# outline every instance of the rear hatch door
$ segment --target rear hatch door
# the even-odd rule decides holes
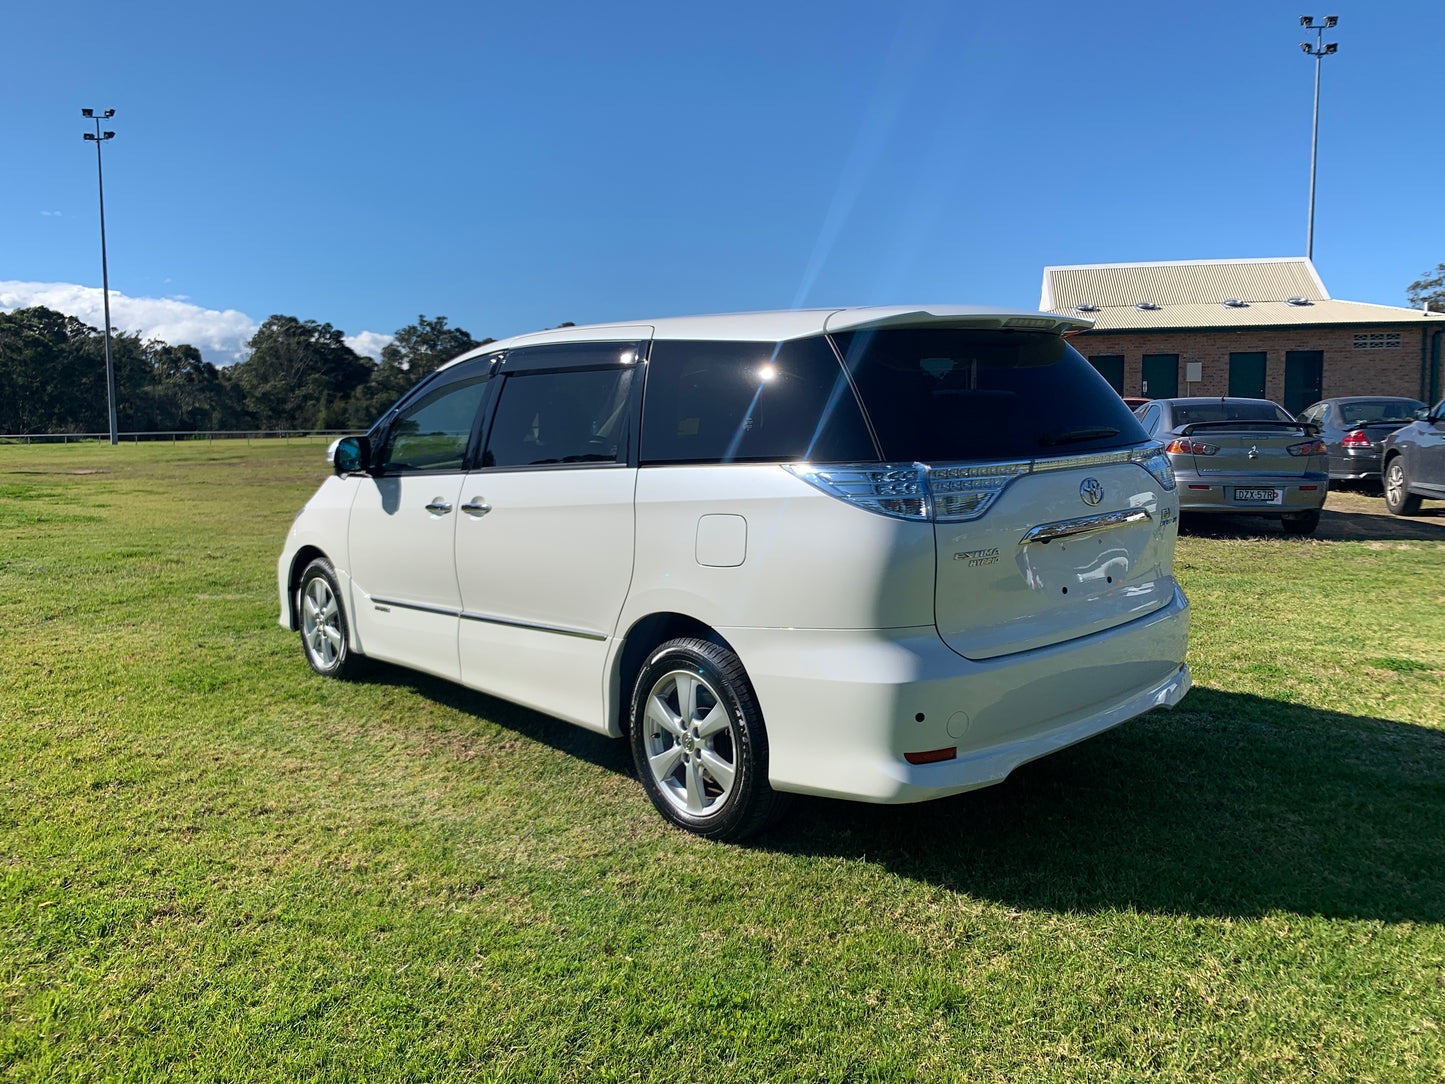
[[[981,660],[1046,646],[1107,629],[1146,615],[1168,604],[1173,596],[1172,564],[1176,530],[1174,495],[1125,455],[1036,462],[1034,471],[1014,480],[981,519],[963,523],[936,522],[937,566],[935,613],[939,634],[952,649],[970,659]]]

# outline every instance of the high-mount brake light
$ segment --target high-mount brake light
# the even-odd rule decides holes
[[[1326,454],[1326,444],[1320,440],[1314,440],[1289,446],[1287,450],[1290,455],[1298,457]]]
[[[1348,448],[1356,448],[1367,447],[1371,444],[1368,436],[1361,430],[1355,430],[1346,434],[1341,441],[1342,446]]]
[[[1220,447],[1203,442],[1193,441],[1183,437],[1172,441],[1165,447],[1164,451],[1173,454],[1190,454],[1202,456],[1212,456],[1218,453]]]

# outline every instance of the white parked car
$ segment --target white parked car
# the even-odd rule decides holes
[[[1088,322],[1049,314],[964,307],[814,310],[695,317],[552,330],[489,344],[460,358],[410,390],[364,437],[338,440],[330,452],[335,471],[297,516],[278,564],[282,626],[299,631],[310,666],[325,676],[349,676],[364,655],[429,672],[612,736],[629,735],[639,776],[656,808],[672,822],[711,838],[740,839],[768,823],[789,791],[892,804],[934,798],[997,783],[1020,765],[1183,697],[1189,606],[1172,573],[1178,505],[1170,463],[1110,387],[1061,336]]]

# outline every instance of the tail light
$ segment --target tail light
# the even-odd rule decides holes
[[[1298,457],[1326,454],[1326,446],[1322,440],[1305,442],[1290,446],[1286,449],[1290,455]]]
[[[1218,453],[1220,447],[1206,443],[1195,441],[1185,438],[1180,438],[1171,442],[1164,448],[1165,452],[1173,454],[1191,454],[1201,456],[1212,456]]]
[[[1342,439],[1341,444],[1347,448],[1362,448],[1369,447],[1370,443],[1368,436],[1361,430],[1355,430],[1346,434]]]
[[[1050,469],[1048,460],[931,467],[921,463],[879,463],[811,465],[806,463],[782,464],[790,473],[831,496],[879,514],[902,519],[945,522],[973,520],[983,516],[1013,480],[1021,476]],[[1104,458],[1114,462],[1132,462],[1145,469],[1165,491],[1174,491],[1176,484],[1171,463],[1157,443],[1123,452],[1105,453]]]
[[[972,520],[982,515],[1013,479],[1032,470],[1031,462],[1021,462],[932,469],[921,463],[826,465],[784,464],[786,470],[828,494],[871,511],[896,518],[916,520]]]

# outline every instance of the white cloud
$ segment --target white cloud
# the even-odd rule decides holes
[[[53,217],[61,217],[63,212],[57,211],[46,211],[42,210],[41,212],[42,216]]]
[[[370,331],[364,331],[354,335],[346,336],[344,342],[359,355],[379,361],[382,349],[393,340],[394,336]]]
[[[159,339],[174,345],[186,343],[198,347],[207,361],[224,367],[246,357],[245,345],[257,329],[260,323],[237,309],[215,310],[192,304],[182,295],[166,298],[134,298],[112,290],[110,299],[112,326],[122,331]],[[102,289],[73,284],[0,281],[0,311],[41,305],[78,318],[99,329],[105,323]],[[380,350],[393,336],[363,331],[345,340],[359,354],[379,358]]]

